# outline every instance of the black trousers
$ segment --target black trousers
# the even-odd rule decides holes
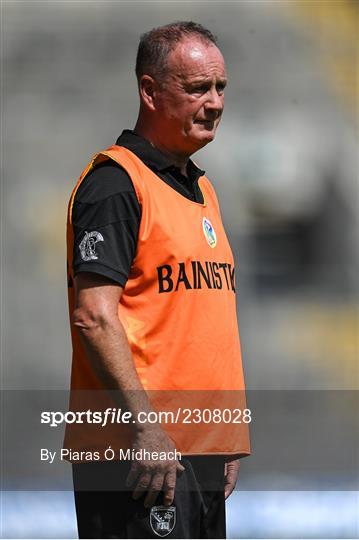
[[[125,488],[125,480],[130,468],[130,462],[104,462],[73,464],[73,475],[75,499],[79,538],[156,538],[160,537],[184,539],[189,538],[226,538],[224,487],[224,458],[220,456],[187,456],[182,458],[181,463],[186,469],[177,479],[175,497],[171,507],[164,507],[161,493],[152,508],[144,508],[144,496],[135,501],[132,497],[132,492]]]

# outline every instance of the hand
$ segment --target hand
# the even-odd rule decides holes
[[[230,496],[234,489],[238,478],[240,466],[240,459],[235,459],[225,463],[225,500]]]
[[[147,495],[144,502],[144,506],[148,508],[154,504],[160,491],[163,490],[164,494],[164,505],[169,506],[173,503],[176,481],[176,474],[184,471],[184,467],[175,459],[161,460],[141,459],[132,462],[131,468],[126,481],[127,487],[134,486],[133,497],[136,501],[147,491]],[[137,432],[133,444],[134,451],[142,450],[150,453],[155,452],[175,452],[175,446],[173,442],[160,427],[150,427],[150,428]]]

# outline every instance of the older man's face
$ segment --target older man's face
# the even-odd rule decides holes
[[[188,38],[178,45],[168,58],[168,73],[163,86],[157,95],[156,108],[159,114],[159,125],[168,145],[173,151],[189,153],[190,154],[198,150],[214,139],[216,130],[222,115],[224,104],[224,90],[227,81],[224,60],[220,51],[215,45],[209,45],[198,40]]]

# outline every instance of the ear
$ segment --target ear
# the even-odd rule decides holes
[[[143,75],[140,80],[139,87],[139,91],[141,100],[147,108],[151,110],[155,110],[155,102],[156,96],[158,89],[158,85],[156,81],[151,76],[147,75]]]

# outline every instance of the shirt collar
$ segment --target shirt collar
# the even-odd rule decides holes
[[[130,130],[124,130],[116,142],[117,145],[122,146],[130,150],[146,164],[149,168],[158,170],[159,172],[168,169],[175,168],[179,170],[172,161],[156,148],[146,139]],[[187,167],[188,174],[191,180],[196,181],[202,176],[206,173],[197,167],[192,160],[189,160]]]

